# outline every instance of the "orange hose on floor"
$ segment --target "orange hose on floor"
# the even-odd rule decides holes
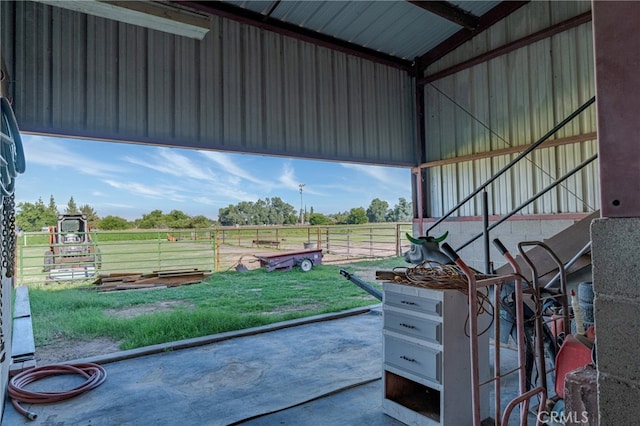
[[[20,404],[20,402],[29,404],[50,403],[65,400],[97,387],[105,381],[107,376],[106,372],[102,366],[91,363],[86,363],[82,364],[70,364],[50,365],[38,367],[21,372],[12,378],[9,383],[8,389],[8,393],[16,410],[31,420],[37,419],[36,413],[26,411]],[[72,389],[58,392],[34,392],[23,389],[26,385],[46,377],[66,374],[77,374],[82,376],[86,379],[84,383]]]

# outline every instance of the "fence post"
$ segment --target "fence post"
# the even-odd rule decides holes
[[[402,256],[401,255],[401,231],[401,227],[400,223],[396,223],[396,233],[395,237],[396,247],[396,257]]]
[[[373,256],[373,229],[374,228],[370,227],[369,241],[370,255],[372,258]]]
[[[162,250],[161,245],[161,241],[160,232],[158,232],[157,235],[157,270],[160,271],[161,269],[161,252]]]
[[[19,259],[20,257],[19,263],[20,263],[19,267],[19,271],[18,275],[19,279],[19,285],[23,284],[23,263],[24,253],[23,251],[24,247],[20,246],[19,249],[20,254]],[[26,242],[26,236],[25,238],[25,244]],[[14,272],[15,270],[17,268],[14,268]]]
[[[330,251],[330,234],[328,226],[326,229],[326,239],[327,251]]]
[[[213,245],[215,259],[214,257],[215,269],[216,272],[220,272],[220,239],[219,233],[217,229],[215,231],[215,237],[212,241]]]

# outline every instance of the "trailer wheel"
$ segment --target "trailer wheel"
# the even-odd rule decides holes
[[[52,251],[47,251],[46,253],[45,251],[43,270],[43,272],[49,272],[52,268],[54,264],[54,255]]]
[[[96,248],[95,251],[95,265],[96,269],[101,269],[102,265],[102,257],[101,252],[99,248]]]
[[[311,270],[313,266],[313,262],[310,259],[306,258],[300,262],[300,268],[303,272],[307,272]]]

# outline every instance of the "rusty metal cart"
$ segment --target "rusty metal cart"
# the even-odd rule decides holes
[[[539,241],[527,241],[518,243],[518,250],[522,258],[530,269],[532,274],[530,290],[534,304],[534,352],[537,363],[538,375],[542,387],[549,389],[547,382],[548,373],[555,370],[555,360],[560,348],[560,342],[570,334],[570,318],[565,267],[560,259],[547,244]],[[553,261],[559,270],[559,289],[547,288],[540,285],[538,270],[533,260],[525,251],[525,247],[540,247]],[[546,352],[554,364],[553,368],[547,368]],[[558,307],[555,311],[546,315],[547,307]],[[549,317],[549,321],[545,320],[545,316]]]
[[[443,251],[449,256],[465,275],[468,286],[469,312],[469,339],[471,358],[473,422],[474,426],[481,426],[480,387],[493,382],[495,395],[495,425],[508,425],[511,412],[520,405],[520,424],[526,426],[528,422],[528,414],[530,401],[534,396],[539,396],[541,400],[538,409],[537,424],[542,424],[541,420],[547,397],[547,390],[541,386],[528,389],[526,374],[526,349],[525,345],[523,283],[522,274],[519,265],[500,241],[495,239],[494,244],[512,267],[514,273],[477,280],[475,272],[462,260],[452,247],[445,243],[442,247]],[[514,282],[517,337],[518,367],[512,370],[503,373],[500,368],[500,353],[499,340],[495,338],[496,346],[494,353],[494,376],[481,384],[479,374],[478,331],[478,289],[494,287],[494,308],[493,312],[494,336],[500,336],[500,323],[499,319],[500,293],[501,286],[509,282]],[[501,404],[501,380],[504,376],[518,372],[519,395],[508,403],[503,410]]]
[[[303,272],[307,272],[312,269],[314,265],[321,264],[323,256],[322,249],[316,249],[314,250],[306,250],[302,251],[279,253],[271,255],[254,256],[259,259],[261,267],[266,267],[268,273],[275,270],[288,271],[297,265]]]

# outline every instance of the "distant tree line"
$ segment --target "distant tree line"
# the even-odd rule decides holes
[[[216,222],[201,215],[192,217],[178,210],[174,210],[166,214],[159,210],[155,210],[133,221],[129,221],[121,217],[111,215],[100,218],[94,209],[89,204],[78,207],[72,195],[63,211],[58,208],[52,195],[47,206],[40,197],[36,203],[22,202],[17,205],[16,214],[16,226],[27,232],[39,231],[49,226],[57,225],[57,218],[59,214],[86,214],[90,226],[95,229],[112,230],[123,230],[136,228],[143,229],[162,229],[171,228],[175,229],[206,228],[211,227]]]
[[[57,218],[60,213],[52,195],[47,206],[40,197],[36,203],[25,202],[17,204],[16,222],[16,226],[25,231],[39,231],[46,227],[55,225],[57,222]],[[66,214],[82,214],[86,215],[90,224],[94,225],[100,220],[94,209],[88,204],[78,207],[73,197],[71,197],[64,212]]]
[[[222,226],[249,225],[279,225],[294,224],[299,222],[295,207],[285,202],[278,197],[262,199],[253,202],[243,201],[235,205],[231,205],[219,209],[218,220]]]
[[[255,202],[245,201],[219,209],[218,222],[201,215],[190,216],[177,209],[165,214],[160,210],[154,210],[133,221],[129,221],[121,217],[111,215],[100,218],[94,209],[88,204],[78,207],[72,195],[63,211],[58,208],[52,195],[47,206],[40,197],[36,203],[22,202],[17,205],[16,224],[21,230],[29,232],[39,231],[46,227],[56,225],[58,214],[83,214],[87,216],[89,224],[95,229],[111,230],[142,229],[183,229],[208,228],[215,225],[229,226],[264,225],[292,225],[303,221],[311,225],[354,224],[389,222],[404,222],[411,221],[413,217],[412,203],[403,198],[399,198],[398,202],[392,209],[387,202],[377,198],[372,201],[368,208],[358,207],[344,212],[326,215],[314,212],[313,206],[309,211],[298,214],[294,206],[285,202],[278,197],[260,199]]]
[[[253,202],[242,202],[219,209],[218,220],[222,226],[251,225],[286,225],[299,223],[303,221],[311,225],[354,224],[385,222],[404,222],[411,221],[413,217],[412,204],[404,198],[399,198],[399,202],[393,208],[389,208],[389,204],[385,201],[375,198],[366,210],[362,207],[354,208],[346,212],[325,215],[320,213],[315,213],[312,206],[309,212],[303,212],[299,217],[294,206],[283,201],[278,197]]]

